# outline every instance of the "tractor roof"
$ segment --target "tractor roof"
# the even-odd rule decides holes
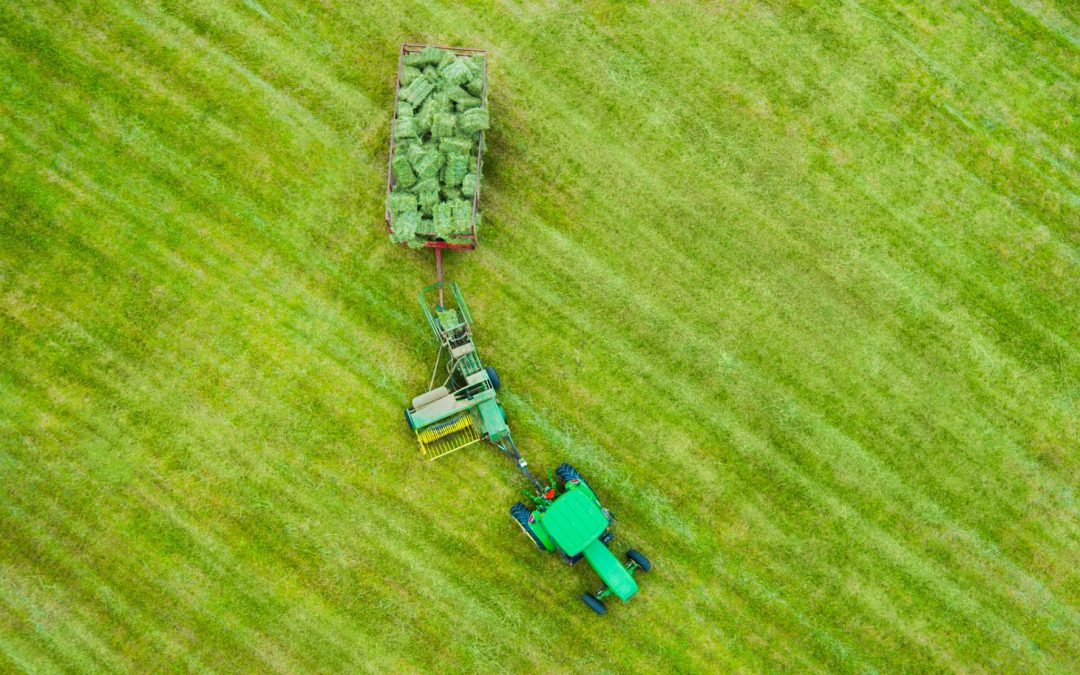
[[[577,555],[591,542],[601,535],[608,525],[608,521],[595,501],[583,490],[572,489],[568,491],[553,502],[543,514],[542,521],[544,527],[559,547],[568,555]]]

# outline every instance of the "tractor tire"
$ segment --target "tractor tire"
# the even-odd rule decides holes
[[[606,614],[606,606],[598,599],[590,593],[586,593],[581,596],[582,601],[591,609],[595,612],[600,615]]]
[[[519,502],[513,505],[510,509],[510,514],[519,524],[522,529],[537,546],[541,550],[546,550],[542,542],[532,530],[529,524],[530,511],[523,503]]]
[[[497,392],[501,389],[501,382],[495,369],[489,365],[485,369],[494,390]]]
[[[556,469],[555,474],[566,483],[575,480],[579,481],[583,485],[589,487],[587,482],[577,470],[570,463],[562,463]],[[616,519],[612,513],[601,505],[601,509],[604,515],[610,524]]]
[[[652,571],[651,562],[643,554],[633,549],[631,549],[626,552],[627,557],[641,568],[645,572]]]
[[[410,429],[415,430],[415,426],[414,426],[407,408],[404,413],[405,420]]]
[[[569,482],[575,479],[585,484],[585,481],[581,475],[573,466],[568,463],[562,463],[556,468],[555,474],[565,482]]]

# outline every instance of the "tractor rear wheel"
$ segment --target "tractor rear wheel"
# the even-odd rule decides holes
[[[532,530],[529,523],[530,511],[523,503],[519,502],[513,505],[510,509],[511,516],[518,522],[522,529],[533,541],[540,550],[547,550],[537,535]]]
[[[590,593],[586,593],[581,596],[582,601],[591,609],[595,612],[600,615],[606,614],[606,606],[598,599]]]
[[[416,430],[413,424],[411,417],[407,408],[404,413],[405,420],[410,429]]]
[[[497,393],[501,388],[501,382],[495,369],[488,365],[485,369],[493,388]]]
[[[585,481],[579,472],[569,463],[562,463],[556,468],[555,474],[565,482],[569,482],[575,479],[585,484]]]
[[[633,549],[629,549],[626,554],[629,559],[638,565],[643,571],[647,572],[651,571],[651,563],[644,555]]]
[[[566,483],[577,480],[580,484],[587,486],[588,488],[588,484],[579,472],[569,463],[562,463],[556,469],[555,474]],[[600,507],[604,515],[609,522],[614,522],[614,517],[612,513],[601,505]]]

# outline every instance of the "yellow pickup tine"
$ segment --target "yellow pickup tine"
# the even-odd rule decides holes
[[[435,428],[427,428],[416,432],[422,456],[429,460],[433,460],[461,449],[481,440],[471,411],[462,415],[458,419]]]

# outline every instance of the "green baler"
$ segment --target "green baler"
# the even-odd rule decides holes
[[[421,289],[419,300],[429,325],[441,345],[432,379],[433,384],[443,353],[448,354],[447,375],[443,384],[415,397],[405,413],[406,421],[415,432],[423,456],[432,460],[483,440],[499,445],[512,444],[504,412],[495,395],[501,385],[494,368],[483,366],[472,338],[472,318],[456,282],[441,282]],[[452,302],[444,304],[445,289],[450,291]],[[432,299],[436,292],[440,299],[432,308]]]

